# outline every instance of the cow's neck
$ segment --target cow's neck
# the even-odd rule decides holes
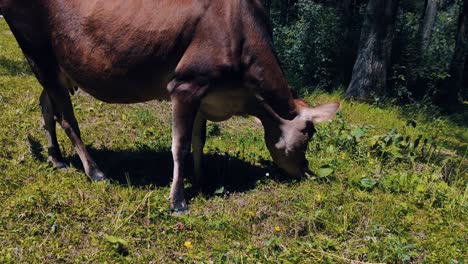
[[[260,109],[261,114],[260,119],[265,118],[269,119],[279,117],[286,120],[293,120],[297,115],[293,96],[282,71],[277,63],[271,63],[271,64],[259,61],[260,62],[252,64],[247,74],[248,74],[251,80],[253,80],[251,84],[253,93],[256,98],[256,102],[252,106],[252,108],[268,108],[269,109]],[[254,109],[252,115],[258,115],[256,109]]]
[[[297,115],[293,96],[283,72],[274,53],[273,46],[269,49],[260,46],[245,51],[243,60],[248,65],[246,74],[254,94],[261,103],[269,106],[274,114],[286,120],[293,120]],[[267,111],[264,113],[268,113],[272,111]]]
[[[289,122],[288,120],[284,119],[276,113],[276,112],[268,103],[263,100],[258,100],[254,115],[260,120],[264,129],[264,137],[267,148],[272,156],[273,160],[275,160],[275,147],[281,139],[283,135],[283,128],[288,127],[284,125]]]
[[[261,122],[263,127],[264,127],[265,133],[270,135],[269,138],[279,138],[281,135],[281,126],[285,123],[289,121],[280,116],[271,106],[268,102],[259,96],[257,96],[255,102],[255,107],[250,113],[258,118]]]

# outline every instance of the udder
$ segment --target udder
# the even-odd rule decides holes
[[[224,121],[228,119],[234,115],[242,115],[246,114],[246,107],[248,99],[248,90],[241,88],[221,88],[219,89],[214,89],[204,96],[200,106],[200,110],[203,116],[208,120],[217,122]]]

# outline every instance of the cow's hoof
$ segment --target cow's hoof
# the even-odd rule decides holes
[[[68,168],[68,167],[65,162],[62,161],[51,157],[50,156],[47,160],[49,164],[53,166],[55,169],[60,170],[67,170]]]
[[[188,210],[188,206],[185,200],[182,200],[182,201],[174,203],[171,207],[171,209],[172,215],[177,216],[187,215],[189,211]]]
[[[93,181],[99,182],[107,179],[104,173],[98,169],[94,169],[89,173],[88,177]]]
[[[70,168],[63,162],[58,162],[54,164],[54,166],[56,169],[62,171],[67,170]]]
[[[188,209],[184,210],[181,211],[177,210],[174,211],[173,209],[172,214],[174,216],[181,216],[188,215],[189,213]]]

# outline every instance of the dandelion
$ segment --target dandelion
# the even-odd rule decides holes
[[[249,211],[248,213],[250,217],[254,217],[255,215],[256,214],[252,211]]]
[[[193,247],[192,243],[190,241],[186,241],[185,243],[184,241],[184,246],[188,249],[192,249]]]
[[[342,159],[346,159],[347,157],[346,153],[342,153],[341,157]]]
[[[320,194],[316,194],[314,198],[316,202],[321,202],[323,200],[323,196],[319,193]]]
[[[274,227],[275,232],[280,232],[281,231],[281,227],[277,226]]]

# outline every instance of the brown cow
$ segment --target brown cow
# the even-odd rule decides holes
[[[270,22],[259,0],[114,0],[110,1],[100,0],[0,0],[0,9],[17,40],[34,73],[44,89],[40,101],[48,145],[48,160],[58,168],[65,167],[56,136],[55,127],[56,121],[60,124],[74,145],[89,178],[98,181],[106,178],[85,149],[73,111],[69,94],[79,87],[99,100],[111,103],[133,103],[159,99],[171,100],[173,116],[172,149],[174,164],[173,181],[170,194],[171,209],[182,212],[187,210],[183,187],[183,168],[192,143],[195,163],[195,185],[201,180],[201,157],[205,140],[206,120],[223,121],[234,115],[253,115],[260,119],[264,128],[266,144],[275,163],[289,175],[302,176],[308,168],[305,152],[308,143],[314,132],[314,123],[331,119],[338,110],[340,103],[332,103],[309,109],[303,102],[294,100],[278,62],[272,43]]]

